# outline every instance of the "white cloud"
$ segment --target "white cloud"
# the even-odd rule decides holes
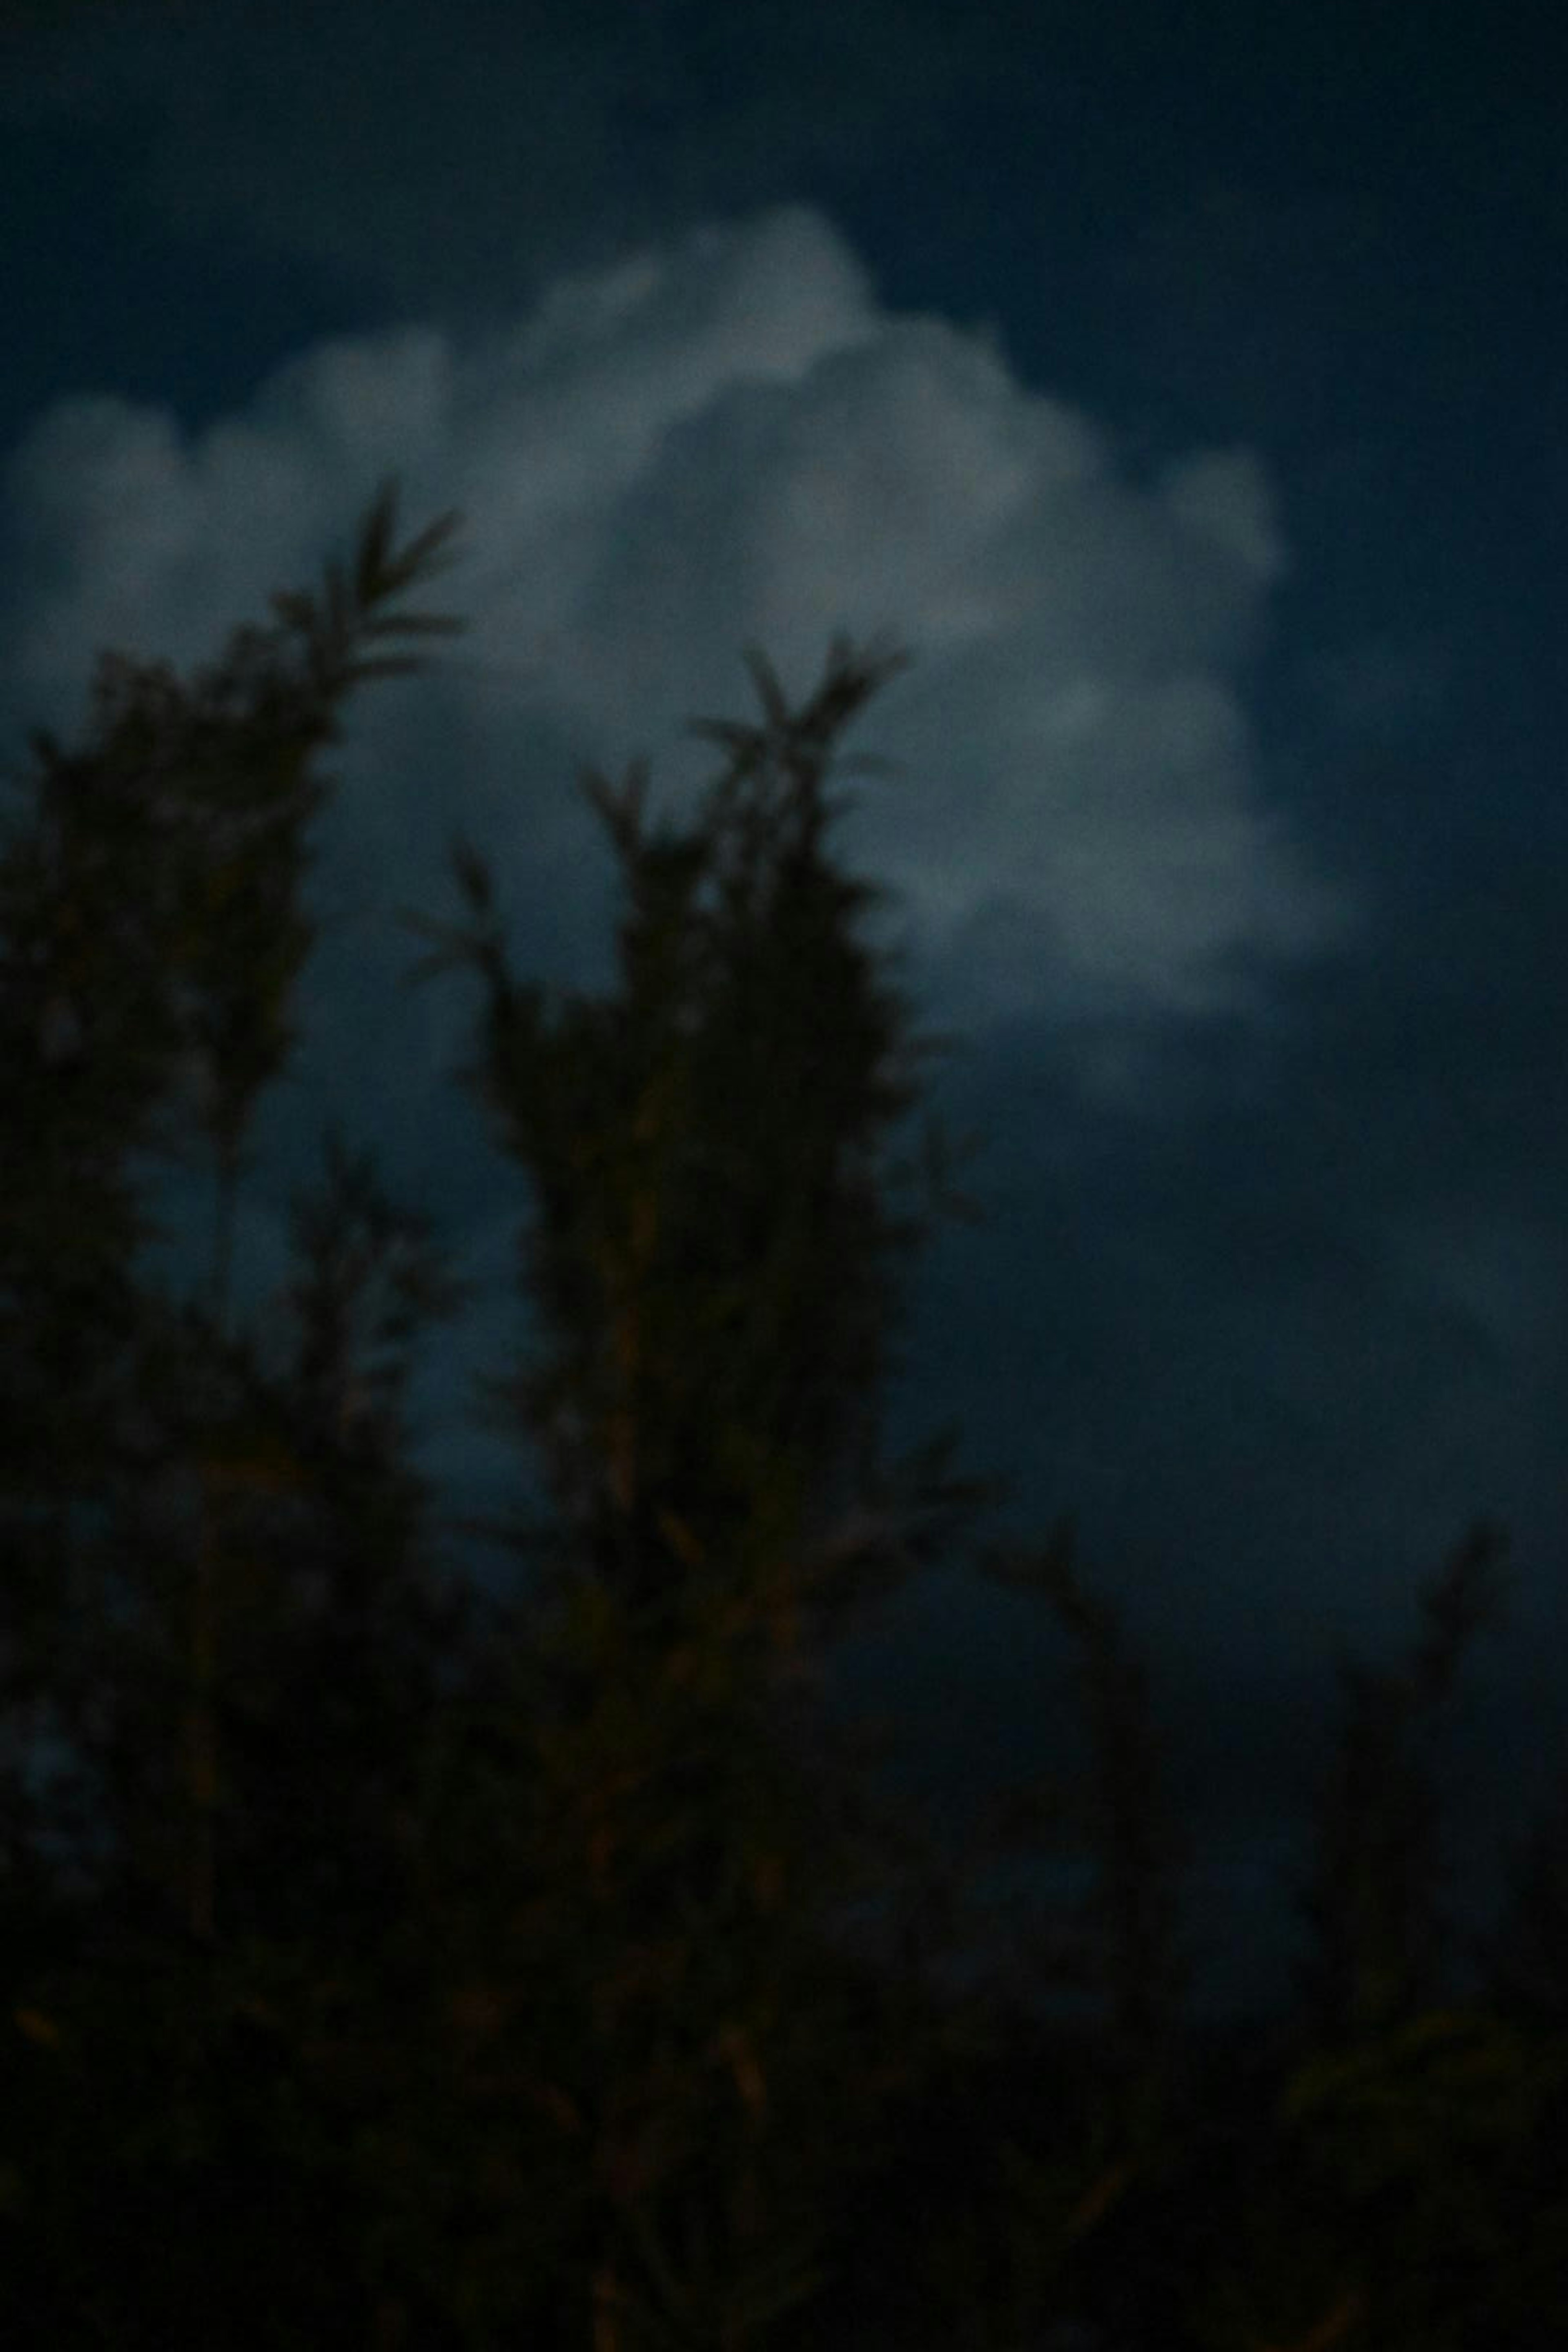
[[[105,398],[59,403],[11,456],[4,479],[14,560],[0,693],[23,716],[72,724],[93,650],[105,642],[189,661],[276,587],[316,573],[324,533],[342,538],[384,471],[401,471],[410,522],[454,502],[468,513],[469,560],[444,594],[475,621],[449,669],[417,693],[363,706],[331,854],[381,866],[388,898],[430,898],[429,860],[458,821],[489,850],[516,905],[560,893],[599,842],[563,770],[653,750],[672,798],[713,765],[678,734],[693,711],[732,711],[747,698],[739,648],[758,641],[796,693],[814,682],[832,632],[895,636],[918,656],[861,730],[902,772],[858,785],[840,849],[902,894],[913,950],[942,980],[937,1017],[1075,1005],[1145,1012],[1226,1003],[1238,984],[1231,950],[1266,957],[1332,939],[1348,910],[1301,866],[1260,796],[1239,675],[1285,559],[1266,476],[1247,451],[1197,452],[1149,486],[1132,479],[1091,419],[1018,384],[988,339],[881,309],[862,268],[819,214],[793,205],[557,283],[516,327],[458,347],[441,331],[411,329],[317,347],[278,373],[245,411],[187,440],[164,412]]]

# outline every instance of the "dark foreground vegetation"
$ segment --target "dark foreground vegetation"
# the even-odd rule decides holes
[[[1039,1591],[1082,1659],[1084,1779],[1023,1789],[954,1855],[870,1793],[869,1750],[828,1725],[819,1668],[859,1613],[958,1545],[986,1492],[951,1470],[952,1432],[889,1466],[877,1435],[900,1264],[926,1229],[892,1188],[959,1210],[939,1129],[907,1165],[883,1149],[918,1099],[904,1005],[856,934],[872,891],[832,865],[825,782],[837,741],[891,665],[837,646],[809,704],[793,710],[759,658],[759,722],[710,727],[726,765],[691,830],[645,830],[645,775],[584,780],[624,871],[616,992],[555,1004],[511,974],[488,867],[458,845],[467,928],[407,919],[483,992],[468,1087],[519,1173],[520,1275],[540,1344],[485,1400],[545,1481],[549,1513],[507,1525],[520,1590],[492,1601],[439,1570],[432,1499],[411,1466],[405,1392],[421,1334],[462,1302],[435,1240],[335,1130],[294,1210],[292,1277],[268,1332],[233,1328],[227,1255],[257,1104],[285,1074],[312,926],[300,905],[319,771],[346,697],[444,624],[397,607],[445,553],[451,518],[400,548],[389,494],[318,596],[288,595],[195,677],[106,658],[79,750],[40,736],[0,866],[0,2334],[9,2347],[857,2347],[857,2352],[1019,2352],[1026,2345],[1365,2352],[1568,2344],[1568,1814],[1539,1828],[1472,1990],[1459,2000],[1441,1911],[1434,1739],[1468,1638],[1496,1601],[1500,1541],[1479,1527],[1434,1578],[1406,1669],[1345,1673],[1343,1737],[1304,1898],[1313,1956],[1289,2010],[1266,2029],[1202,2032],[1184,2015],[1179,1825],[1166,1812],[1142,1675],[1058,1529],[1031,1555],[980,1550],[980,1571]],[[1020,1970],[943,1992],[991,1861],[1037,1850],[1092,1857],[1092,1892],[1070,1915],[1019,1922]],[[210,1287],[180,1298],[135,1269],[150,1229],[134,1170],[149,1154],[211,1171],[217,1205]],[[880,1955],[860,1951],[845,1921],[879,1903]],[[1073,2027],[1040,2021],[1050,1987],[1083,1996]]]

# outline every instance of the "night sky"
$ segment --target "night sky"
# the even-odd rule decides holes
[[[877,919],[923,1027],[962,1041],[932,1071],[931,1108],[984,1140],[965,1178],[989,1222],[943,1228],[913,1278],[888,1453],[958,1417],[963,1467],[1013,1481],[980,1538],[1026,1537],[1073,1513],[1086,1580],[1119,1603],[1150,1668],[1194,1846],[1190,1922],[1209,1990],[1273,1987],[1288,1952],[1304,1799],[1331,1753],[1336,1648],[1390,1662],[1415,1633],[1415,1592],[1478,1514],[1511,1530],[1510,1620],[1476,1650],[1456,1719],[1457,1864],[1478,1891],[1568,1754],[1563,1734],[1568,960],[1563,562],[1568,494],[1568,208],[1558,66],[1524,29],[1549,13],[1422,8],[644,5],[11,5],[0,27],[0,751],[18,759],[31,723],[75,733],[97,649],[198,661],[278,586],[311,584],[392,469],[410,527],[455,504],[468,519],[463,565],[427,595],[472,625],[426,678],[368,689],[351,712],[310,902],[335,919],[307,976],[294,1079],[265,1103],[239,1227],[238,1295],[257,1308],[286,1274],[286,1204],[335,1112],[400,1197],[430,1209],[484,1300],[432,1348],[418,1390],[422,1458],[453,1512],[527,1496],[518,1456],[468,1422],[466,1382],[527,1337],[511,1267],[527,1192],[453,1081],[479,999],[466,979],[397,987],[419,951],[391,909],[458,915],[446,845],[458,825],[492,859],[518,973],[584,988],[608,983],[615,862],[574,776],[651,754],[656,813],[688,810],[714,758],[681,734],[693,715],[751,716],[750,641],[803,696],[839,628],[912,653],[853,737],[896,769],[855,782],[837,855],[897,895]],[[1074,1750],[1069,1653],[1041,1611],[991,1591],[962,1557],[918,1587],[844,1667],[844,1693],[893,1712],[938,1795]],[[195,1286],[209,1261],[211,1184],[163,1178],[163,1273]]]

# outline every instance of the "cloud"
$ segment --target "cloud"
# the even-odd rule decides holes
[[[527,903],[596,839],[562,771],[652,748],[677,798],[713,764],[680,739],[691,713],[736,708],[741,645],[759,642],[797,694],[813,683],[832,633],[899,639],[917,656],[866,728],[900,772],[858,790],[840,843],[895,890],[948,1009],[976,1019],[1054,1004],[1143,1016],[1226,1008],[1268,959],[1332,943],[1352,910],[1305,863],[1262,795],[1241,680],[1286,559],[1266,474],[1248,451],[1196,452],[1151,483],[1135,480],[1091,418],[1020,385],[984,339],[880,307],[863,269],[820,214],[792,205],[558,280],[520,322],[464,342],[418,326],[317,346],[277,372],[245,410],[186,437],[166,412],[106,397],[58,403],[10,456],[4,478],[9,604],[0,691],[25,716],[71,717],[94,649],[106,642],[184,661],[212,648],[214,617],[254,611],[271,587],[316,572],[323,534],[342,535],[384,470],[401,470],[410,520],[456,501],[470,518],[468,563],[449,586],[476,625],[452,664],[417,694],[365,705],[334,835],[337,866],[363,888],[368,844],[392,880],[400,840],[430,851],[454,821],[468,822]]]
[[[1284,559],[1266,475],[1246,451],[1197,452],[1154,481],[1136,481],[1091,418],[1019,385],[986,339],[886,310],[856,257],[819,213],[790,205],[558,278],[522,317],[467,339],[425,324],[316,344],[277,370],[243,408],[187,433],[167,410],[110,397],[67,399],[42,415],[0,470],[0,732],[39,722],[75,733],[95,652],[106,646],[191,665],[281,585],[311,583],[388,469],[399,471],[409,525],[455,504],[468,517],[466,562],[422,601],[467,612],[473,626],[425,678],[373,690],[350,713],[307,897],[331,922],[310,967],[291,1080],[260,1106],[255,1174],[240,1210],[236,1293],[260,1297],[282,1274],[286,1190],[317,1171],[321,1121],[339,1114],[399,1197],[426,1206],[465,1254],[495,1253],[522,1206],[476,1108],[451,1109],[453,1071],[471,1048],[472,983],[401,988],[418,948],[391,919],[399,904],[455,916],[446,847],[459,825],[491,858],[518,968],[565,986],[607,985],[616,872],[574,772],[654,753],[657,808],[686,806],[716,761],[683,734],[693,712],[735,714],[752,700],[739,650],[759,643],[797,694],[815,682],[832,632],[897,637],[917,658],[867,716],[859,739],[897,762],[893,774],[858,782],[837,838],[845,860],[900,894],[886,912],[922,1025],[1021,1024],[1089,1099],[1169,1100],[1168,1024],[1243,1005],[1279,957],[1334,941],[1347,917],[1264,802],[1241,681]],[[503,1448],[460,1421],[468,1373],[497,1365],[494,1314],[438,1339],[422,1388],[442,1414],[426,1454],[495,1488]],[[202,1178],[163,1178],[154,1198],[178,1258],[205,1252],[212,1205]]]

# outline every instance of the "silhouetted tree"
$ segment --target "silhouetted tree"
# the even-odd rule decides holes
[[[460,1704],[436,1696],[462,1618],[420,1578],[421,1498],[397,1411],[350,1331],[367,1288],[391,1289],[380,1337],[402,1341],[457,1297],[422,1234],[330,1135],[327,1190],[295,1207],[297,1349],[280,1364],[227,1325],[227,1264],[247,1126],[291,1046],[290,993],[311,935],[297,903],[319,751],[352,685],[411,659],[364,652],[366,640],[441,625],[382,611],[439,550],[447,522],[395,554],[391,495],[368,518],[352,578],[331,566],[324,598],[277,597],[278,628],[243,632],[190,688],[163,668],[103,663],[85,752],[39,740],[36,817],[6,851],[5,1034],[27,1077],[5,1239],[5,1557],[13,1725],[58,1735],[67,1759],[41,1800],[28,1790],[19,1735],[7,1793],[11,1896],[41,1901],[47,1849],[73,1898],[13,1977],[23,2043],[79,2084],[43,2135],[59,2166],[150,2214],[221,2201],[252,2162],[322,2189],[373,2276],[398,2274],[397,2303],[479,2326],[594,2282],[605,2328],[617,2295],[682,2308],[689,2326],[757,2325],[811,2284],[837,2179],[874,2161],[877,2097],[915,2079],[915,1989],[877,1988],[813,1938],[832,1896],[874,1879],[870,1811],[834,1780],[826,1726],[787,1752],[788,1685],[853,1601],[907,1575],[983,1491],[947,1475],[942,1439],[884,1480],[872,1459],[891,1256],[914,1233],[883,1210],[875,1144],[913,1090],[892,1071],[900,1010],[850,934],[866,891],[821,857],[820,779],[832,738],[870,690],[845,648],[798,720],[759,663],[768,728],[739,731],[702,834],[640,851],[634,816],[593,780],[632,877],[621,1003],[575,1010],[564,1045],[526,1024],[505,982],[491,1012],[548,1213],[533,1273],[563,1358],[542,1423],[558,1497],[556,1630],[519,1622],[510,1655],[468,1656]],[[207,1153],[220,1209],[207,1298],[175,1301],[132,1269],[147,1237],[132,1160]],[[233,2278],[238,2246],[206,2217],[178,2263],[144,2262],[113,2231],[68,2294],[146,2297],[150,2336]],[[503,2068],[494,2124],[492,2021],[529,2001],[528,2063]],[[17,2194],[46,2235],[47,2161],[35,2153]],[[587,2135],[587,2169],[563,2163],[560,2130]],[[718,903],[694,912],[691,885],[711,870]],[[689,2231],[719,2231],[710,2279]]]
[[[388,1406],[351,1433],[342,1410],[348,1387],[386,1387],[344,1317],[391,1253],[395,1305],[381,1335],[400,1344],[454,1297],[427,1246],[335,1150],[328,1153],[337,1195],[299,1237],[307,1265],[300,1362],[279,1376],[226,1328],[229,1239],[247,1127],[294,1042],[289,1001],[313,930],[298,908],[306,825],[324,793],[310,767],[354,685],[412,667],[384,641],[456,625],[385,609],[436,558],[453,525],[447,518],[398,551],[390,489],[367,516],[352,576],[331,565],[323,597],[279,596],[275,628],[241,631],[189,688],[161,665],[100,664],[89,747],[73,754],[37,736],[36,806],[0,859],[0,1033],[7,1057],[0,1256],[0,1541],[9,1755],[5,1896],[25,1932],[12,1954],[29,1977],[40,2049],[68,2053],[95,2117],[89,2179],[205,2144],[201,2087],[220,2082],[226,2037],[269,1977],[310,1978],[335,1927],[363,1941],[372,1923],[363,1884],[333,1911],[344,1870],[387,1885],[387,1780],[406,1759],[456,1612],[413,1564],[423,1496],[403,1463],[405,1434]],[[133,1270],[136,1249],[157,1234],[133,1191],[133,1156],[184,1157],[210,1154],[220,1203],[209,1302],[174,1301]],[[42,1794],[36,1786],[38,1733],[51,1735],[59,1761]],[[314,1952],[279,1941],[310,1919]],[[69,2101],[52,2119],[68,2139]]]
[[[1313,2030],[1324,2035],[1375,2031],[1425,2005],[1438,1990],[1447,1925],[1440,1900],[1440,1809],[1433,1751],[1465,1648],[1497,1609],[1503,1540],[1500,1531],[1482,1522],[1471,1530],[1421,1596],[1424,1630],[1408,1666],[1390,1675],[1341,1661],[1346,1713],[1333,1771],[1321,1794],[1313,1870],[1301,1899],[1315,1941],[1301,1983]]]
[[[581,2160],[612,2183],[594,2270],[603,2337],[652,2303],[689,2329],[752,2327],[813,2285],[835,2188],[873,2154],[876,2116],[864,2089],[890,2062],[866,2018],[848,2030],[824,1946],[834,1908],[875,1885],[893,1829],[845,1790],[847,1750],[799,1700],[853,1610],[905,1580],[987,1492],[946,1474],[947,1433],[886,1475],[877,1457],[877,1410],[896,1304],[890,1267],[922,1230],[888,1207],[885,1135],[915,1099],[901,1039],[906,1010],[854,931],[875,890],[836,871],[826,855],[825,778],[836,739],[892,667],[837,646],[817,692],[794,714],[764,662],[753,656],[763,725],[703,725],[731,753],[693,827],[644,837],[642,770],[617,793],[593,773],[584,781],[624,867],[618,992],[552,1010],[508,970],[488,870],[461,842],[453,864],[479,925],[468,933],[406,918],[442,945],[416,977],[466,960],[486,983],[482,1056],[462,1073],[531,1180],[536,1212],[519,1252],[542,1328],[542,1359],[487,1387],[492,1416],[542,1457],[555,1520],[500,1529],[546,1570],[531,1617],[528,1700],[515,1711],[533,1737],[526,1852],[558,1853],[552,1968],[524,1946],[515,1967],[580,1980],[574,2034],[552,2033],[553,2086],[580,2126]],[[927,1125],[924,1168],[940,1200],[949,1156],[939,1127]],[[555,1701],[546,1708],[536,1667],[553,1611]],[[605,2008],[629,1952],[644,1953],[644,1974]],[[712,2241],[717,2271],[704,2282],[692,2231]],[[494,1965],[500,1945],[488,1915],[475,1940]]]
[[[488,871],[462,843],[454,865],[481,928],[464,934],[412,915],[404,919],[445,943],[414,977],[467,960],[486,982],[483,1059],[461,1074],[531,1180],[538,1213],[521,1244],[526,1281],[547,1344],[543,1360],[489,1387],[500,1422],[540,1452],[558,1518],[541,1544],[586,1560],[636,1605],[689,1585],[699,1559],[708,1578],[743,1581],[756,1559],[816,1545],[817,1576],[793,1561],[800,1602],[833,1631],[854,1602],[899,1582],[927,1523],[984,1497],[979,1481],[942,1483],[930,1448],[891,1488],[878,1486],[876,1432],[897,1304],[893,1264],[923,1238],[923,1225],[889,1208],[885,1136],[917,1097],[910,1066],[949,1041],[902,1042],[907,1009],[854,930],[857,917],[885,892],[837,873],[825,854],[825,781],[833,742],[898,661],[859,661],[840,643],[813,698],[792,717],[765,663],[752,656],[766,725],[697,724],[731,753],[697,827],[642,837],[646,770],[634,766],[620,795],[593,772],[584,782],[622,863],[628,909],[618,929],[620,992],[602,1003],[574,997],[548,1020],[541,989],[514,982],[503,957]],[[927,1121],[924,1164],[940,1189],[949,1157],[940,1124]]]
[[[257,1103],[288,1074],[294,988],[313,937],[299,901],[323,751],[353,688],[416,661],[385,643],[455,625],[388,609],[442,557],[451,517],[397,550],[390,490],[320,596],[287,595],[189,684],[161,666],[101,663],[86,749],[35,738],[32,805],[0,855],[0,2312],[15,2342],[458,2347],[838,2344],[935,2352],[1031,2339],[1222,2348],[1548,2346],[1568,2332],[1568,2049],[1553,1992],[1558,1849],[1542,1825],[1479,1999],[1445,2006],[1431,1738],[1466,1644],[1489,1608],[1500,1538],[1478,1528],[1423,1598],[1424,1636],[1403,1675],[1346,1670],[1347,1719],[1307,1898],[1318,1937],[1305,2015],[1253,2042],[1183,2032],[1177,1864],[1148,1685],[1113,1613],[1083,1585],[1066,1524],[1042,1547],[991,1548],[981,1570],[1040,1596],[1079,1650],[1090,1769],[1007,1792],[952,1855],[865,1787],[876,1740],[831,1731],[820,1700],[828,1651],[862,1612],[952,1548],[997,1486],[953,1475],[951,1428],[888,1466],[879,1434],[903,1264],[928,1229],[892,1192],[920,1174],[930,1207],[962,1211],[940,1126],[901,1163],[888,1147],[919,1097],[906,1004],[856,929],[878,890],[838,871],[826,847],[838,740],[899,661],[839,644],[800,709],[753,654],[761,722],[699,722],[727,762],[688,825],[645,829],[646,771],[583,780],[622,869],[616,986],[559,1003],[511,976],[489,869],[463,841],[453,856],[471,928],[406,919],[483,982],[478,1052],[463,1073],[529,1187],[517,1263],[539,1344],[479,1400],[544,1472],[549,1514],[494,1523],[537,1578],[488,1610],[439,1575],[405,1405],[416,1342],[462,1298],[426,1220],[399,1210],[334,1126],[319,1182],[293,1195],[291,1272],[267,1333],[232,1327],[228,1260]],[[973,1887],[998,1857],[1047,1842],[1093,1864],[1087,1899],[1018,1926],[1018,1966],[955,1994],[938,1980],[968,1949]],[[217,1202],[209,1283],[180,1299],[142,1273],[139,1158],[209,1167]],[[1091,1996],[1087,2024],[1040,2017],[1053,1988]],[[868,1909],[883,1919],[876,1961],[846,1929]]]
[[[1568,1773],[1560,1776],[1535,1820],[1511,1840],[1510,1874],[1502,1914],[1491,1934],[1479,1941],[1490,1995],[1509,2012],[1545,2028],[1568,2032]]]

